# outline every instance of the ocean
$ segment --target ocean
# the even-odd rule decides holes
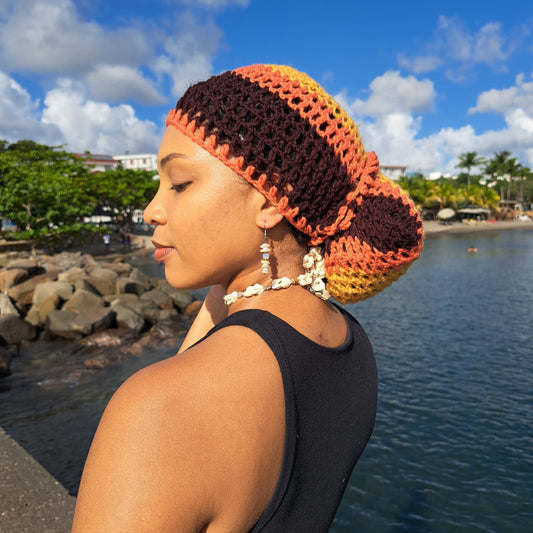
[[[353,474],[330,532],[334,533],[461,532],[525,533],[533,530],[533,231],[527,229],[463,235],[440,235],[428,238],[422,255],[405,276],[372,299],[346,307],[363,325],[374,345],[380,378],[378,412],[374,433]],[[173,354],[174,349],[166,348],[131,358],[103,371],[86,374],[68,370],[71,366],[58,349],[56,353],[30,353],[14,361],[15,375],[0,381],[0,425],[74,494],[76,492],[88,447],[103,408],[118,385],[140,367]],[[477,254],[466,251],[472,246],[478,249]]]

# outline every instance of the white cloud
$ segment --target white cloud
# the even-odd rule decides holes
[[[56,88],[47,93],[44,102],[45,106],[42,116],[42,123],[55,125],[61,132],[69,150],[76,151],[88,150],[100,153],[123,153],[127,150],[131,152],[156,152],[160,137],[154,122],[138,120],[131,106],[125,105],[112,106],[106,103],[97,102],[87,99],[85,89],[81,83],[68,79],[61,79]]]
[[[515,79],[516,85],[511,87],[500,90],[493,89],[482,93],[478,96],[476,106],[468,110],[469,114],[488,112],[500,113],[504,114],[511,110],[518,108],[523,109],[529,116],[533,117],[533,73],[531,76],[531,81],[526,81],[524,74],[518,74]]]
[[[138,31],[132,28],[120,28],[116,30],[107,30],[95,23],[82,21],[71,0],[33,0],[29,2],[19,2],[16,9],[0,24],[0,57],[5,68],[20,72],[59,73],[63,74],[87,72],[104,59],[107,64],[137,65],[149,57],[150,51],[144,36]]]
[[[474,40],[473,55],[473,59],[478,62],[482,62],[492,65],[496,63],[505,61],[509,55],[509,50],[503,50],[506,45],[506,41],[501,32],[501,24],[497,23],[488,23],[479,30],[476,35]]]
[[[337,97],[343,99],[344,105],[351,113],[357,116],[377,116],[398,113],[427,111],[431,109],[436,95],[433,84],[430,80],[419,80],[412,76],[402,77],[398,71],[388,71],[373,80],[370,85],[370,97],[365,101],[358,98],[349,103],[344,93]]]
[[[510,39],[503,35],[501,24],[497,22],[490,22],[481,27],[478,31],[471,32],[458,17],[452,17],[440,16],[432,39],[423,48],[423,52],[419,55],[410,56],[404,52],[398,55],[399,65],[415,73],[429,72],[447,64],[445,73],[448,78],[455,81],[462,80],[474,64],[486,64],[497,70],[505,70],[505,62],[514,50],[514,46]]]
[[[474,151],[483,156],[490,157],[497,151],[508,150],[524,165],[533,167],[533,74],[530,82],[522,75],[517,76],[515,86],[500,90],[491,90],[479,95],[476,107],[469,110],[470,113],[493,112],[503,116],[507,126],[499,130],[490,130],[478,135],[472,125],[468,124],[459,128],[444,128],[426,137],[420,137],[423,117],[419,113],[430,108],[436,96],[432,83],[427,80],[418,80],[412,76],[402,77],[396,72],[389,71],[371,82],[368,100],[356,99],[350,101],[344,91],[335,97],[360,125],[359,129],[366,149],[376,152],[381,163],[387,165],[408,165],[408,171],[419,171],[425,174],[436,171],[455,174],[458,155],[468,151]]]
[[[520,74],[515,79],[516,85],[500,90],[494,89],[481,93],[478,97],[476,106],[469,109],[469,114],[480,113],[494,113],[502,115],[506,124],[506,128],[481,134],[477,139],[479,149],[488,152],[498,151],[504,149],[508,150],[521,161],[523,165],[533,167],[533,73],[530,77],[532,81],[526,81],[524,74]]]
[[[382,164],[397,165],[406,165],[412,170],[423,170],[440,168],[443,159],[433,150],[427,150],[424,144],[416,138],[421,126],[422,118],[413,114],[431,110],[436,94],[431,80],[419,80],[411,75],[403,77],[396,71],[388,71],[373,80],[369,87],[369,96],[366,101],[359,98],[349,101],[345,91],[335,97],[360,125],[360,130],[366,149],[377,153]]]
[[[187,87],[193,83],[207,78],[213,72],[212,60],[219,47],[223,32],[210,20],[204,25],[198,24],[191,12],[185,12],[178,17],[177,29],[174,35],[168,37],[164,43],[165,53],[157,59],[154,69],[159,75],[163,74],[167,75],[172,79],[174,96],[180,96]]]
[[[12,142],[23,139],[30,139],[40,142],[53,145],[60,143],[62,138],[58,129],[52,124],[47,125],[40,123],[36,117],[38,113],[39,101],[33,101],[28,91],[6,74],[0,71],[0,138]]]
[[[398,62],[400,66],[417,74],[428,72],[435,70],[442,65],[443,61],[440,57],[431,54],[410,58],[403,53],[398,55]]]
[[[133,100],[147,105],[164,103],[166,99],[158,93],[157,89],[143,77],[142,73],[137,69],[125,66],[117,65],[102,65],[97,67],[85,77],[91,96],[94,98],[111,102],[118,102],[126,100]]]

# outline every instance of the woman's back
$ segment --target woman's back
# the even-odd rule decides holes
[[[285,411],[285,429],[282,466],[274,494],[258,522],[251,531],[278,532],[289,531],[294,532],[327,531],[354,466],[369,439],[374,423],[377,398],[377,377],[374,357],[369,341],[359,324],[350,315],[344,314],[347,324],[347,334],[344,342],[335,347],[325,347],[305,337],[288,324],[270,313],[259,310],[244,310],[231,315],[212,331],[235,325],[242,325],[254,331],[266,342],[278,362],[283,382]]]

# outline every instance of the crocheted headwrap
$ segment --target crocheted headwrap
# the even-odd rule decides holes
[[[423,234],[421,219],[412,202],[399,187],[379,172],[379,162],[374,152],[366,153],[355,124],[342,108],[310,77],[287,66],[254,65],[226,72],[191,86],[168,115],[166,125],[172,125],[244,178],[270,200],[290,223],[309,237],[309,246],[322,246],[324,253],[328,291],[338,302],[347,303],[364,299],[377,293],[404,274],[411,262],[418,257],[422,248]]]

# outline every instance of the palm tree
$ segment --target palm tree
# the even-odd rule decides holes
[[[493,158],[486,163],[484,169],[484,173],[488,175],[493,179],[496,179],[500,181],[500,198],[503,199],[504,197],[504,187],[503,183],[505,172],[505,167],[510,156],[511,155],[509,151],[503,150],[505,151],[496,152]]]
[[[507,197],[506,195],[507,202],[511,200],[511,187],[513,179],[521,175],[522,166],[515,158],[511,158],[507,160],[505,167],[505,172],[508,177]]]
[[[524,183],[528,177],[531,173],[531,169],[527,167],[521,166],[518,177],[520,178],[520,191],[518,200],[523,203],[524,201]]]
[[[470,187],[470,172],[472,167],[476,167],[485,164],[486,160],[482,157],[478,157],[476,152],[467,152],[459,155],[459,162],[456,166],[459,168],[465,168],[467,171],[467,188]]]

